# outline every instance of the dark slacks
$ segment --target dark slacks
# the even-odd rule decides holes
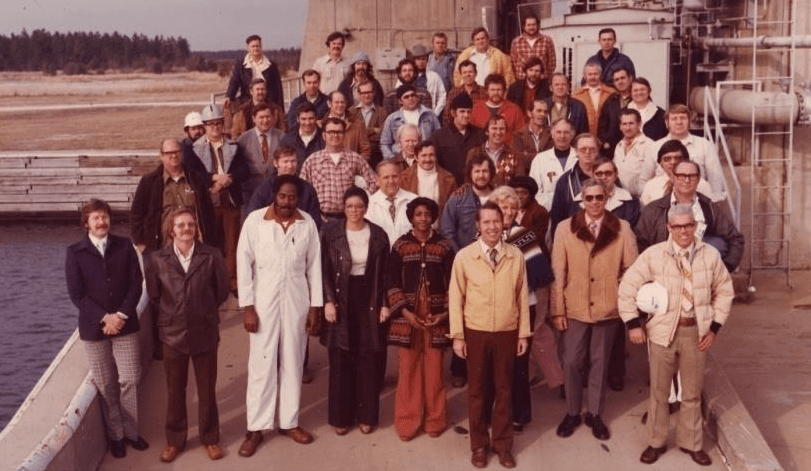
[[[350,427],[356,422],[368,425],[377,425],[379,421],[379,399],[380,389],[379,376],[381,353],[370,351],[350,351],[331,346],[328,350],[328,356],[330,368],[329,379],[328,423],[335,427]]]
[[[187,437],[188,425],[186,403],[186,392],[190,359],[193,365],[198,397],[198,425],[200,440],[203,445],[215,444],[219,442],[219,421],[216,397],[217,361],[217,348],[193,355],[187,354],[165,344],[163,348],[164,362],[167,384],[167,397],[166,432],[167,444],[183,448]]]
[[[521,424],[525,424],[531,422],[531,397],[530,392],[529,369],[530,348],[532,344],[532,336],[526,340],[529,340],[527,352],[523,355],[515,357],[514,364],[514,370],[512,386],[512,419],[514,423]],[[536,304],[530,307],[530,326],[535,326],[536,310]]]
[[[490,332],[478,331],[465,328],[465,337],[467,348],[468,378],[468,402],[471,442],[471,449],[474,450],[491,445],[491,437],[488,431],[488,412],[492,410],[491,426],[492,430],[492,447],[497,452],[511,451],[513,445],[512,414],[512,383],[518,336],[517,330],[501,332]],[[488,399],[488,386],[494,391],[493,400]]]
[[[236,267],[236,252],[241,225],[241,210],[233,205],[227,198],[222,198],[222,203],[215,207],[215,214],[216,226],[222,228],[222,242],[221,247],[224,257],[226,269],[229,279],[229,289],[233,290],[237,288]]]
[[[588,375],[588,394],[586,402],[587,410],[593,414],[602,414],[604,408],[608,363],[613,343],[623,324],[618,318],[590,324],[569,318],[568,323],[568,329],[564,331],[562,336],[563,350],[563,364],[568,415],[578,415],[581,411],[583,395],[583,377],[586,371]]]

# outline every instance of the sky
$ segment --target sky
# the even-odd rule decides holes
[[[189,41],[192,51],[242,49],[247,35],[258,34],[263,38],[263,48],[301,47],[308,1],[302,0],[240,0],[236,1],[192,0],[3,0],[3,13],[0,17],[0,35],[19,34],[24,27],[29,33],[36,29],[44,29],[51,32],[88,31],[107,33],[117,32],[130,36],[134,33],[144,34],[150,37],[157,35],[185,37]]]

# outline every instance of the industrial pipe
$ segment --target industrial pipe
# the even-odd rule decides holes
[[[790,47],[793,39],[795,48],[811,48],[811,35],[799,35],[794,37],[786,36],[763,36],[744,38],[718,38],[698,37],[694,38],[696,42],[699,46],[707,48],[736,47],[745,47],[749,48],[756,45],[760,48],[785,47]]]
[[[791,122],[798,122],[800,105],[798,96],[792,93],[776,92],[769,91],[759,92],[748,90],[720,89],[719,108],[719,113],[721,118],[740,123],[752,124],[752,110],[754,106],[754,114],[755,124],[764,125],[787,125]],[[714,100],[715,89],[706,87],[696,87],[690,91],[689,107],[703,114],[710,112],[704,109],[704,93],[711,93],[710,100]]]

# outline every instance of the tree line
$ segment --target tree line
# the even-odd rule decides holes
[[[41,71],[46,74],[53,75],[60,71],[67,75],[90,73],[103,73],[107,70],[141,70],[158,73],[178,68],[193,71],[204,71],[230,74],[234,60],[245,55],[245,50],[191,52],[189,43],[184,37],[169,37],[157,36],[150,38],[142,34],[135,33],[131,36],[115,33],[84,32],[52,33],[40,28],[29,33],[24,28],[20,34],[0,35],[0,71]],[[282,73],[289,69],[297,70],[301,50],[297,48],[284,48],[265,52],[277,64]]]

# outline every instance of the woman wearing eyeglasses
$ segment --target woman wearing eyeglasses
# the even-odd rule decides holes
[[[569,437],[583,420],[598,440],[610,439],[610,432],[603,419],[608,362],[613,344],[622,326],[617,309],[617,295],[620,276],[636,259],[638,253],[635,237],[628,222],[606,210],[608,191],[604,183],[593,177],[582,182],[580,194],[584,207],[572,217],[561,222],[555,232],[552,255],[552,266],[555,279],[552,286],[551,316],[554,327],[562,332],[564,383],[567,405],[567,414],[556,430],[559,437]],[[588,397],[583,398],[583,372],[588,372]],[[582,419],[580,414],[584,401],[586,412]],[[588,351],[589,365],[585,364]]]

